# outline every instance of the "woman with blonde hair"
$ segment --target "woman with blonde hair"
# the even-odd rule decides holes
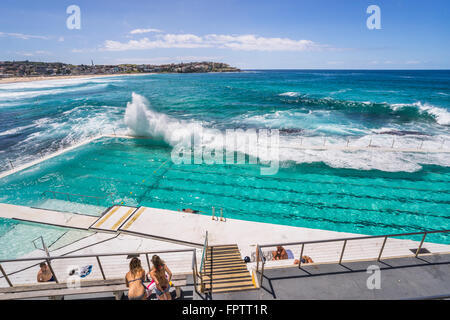
[[[169,292],[172,275],[171,271],[160,257],[155,254],[152,258],[153,269],[148,273],[156,285],[155,290],[159,300],[171,300],[171,296]],[[166,278],[166,273],[168,274],[168,278]]]
[[[125,279],[126,285],[129,288],[128,297],[129,300],[146,300],[146,289],[144,284],[145,276],[145,271],[141,265],[141,261],[136,257],[131,259],[129,266],[130,271],[126,275]]]

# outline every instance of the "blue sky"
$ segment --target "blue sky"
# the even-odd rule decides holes
[[[58,0],[44,1],[2,0],[0,4],[0,60],[58,61],[78,64],[82,63],[89,64],[92,58],[96,64],[142,63],[157,64],[203,60],[222,61],[241,68],[252,69],[298,68],[345,69],[450,69],[450,31],[450,2],[446,0],[372,0],[313,0],[257,0],[191,0],[177,1],[144,0],[112,1]],[[368,5],[378,5],[381,10],[381,30],[369,30],[365,23],[369,16],[366,12]],[[75,4],[81,8],[81,29],[68,30],[66,7]]]

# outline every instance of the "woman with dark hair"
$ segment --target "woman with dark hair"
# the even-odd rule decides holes
[[[129,288],[128,297],[129,300],[146,300],[146,289],[144,284],[145,276],[145,271],[141,265],[141,261],[136,257],[131,259],[129,266],[130,270],[126,275],[125,279],[127,288]]]
[[[159,300],[171,300],[171,296],[169,292],[172,275],[171,271],[160,257],[155,254],[152,258],[153,269],[148,273],[156,285],[155,290]],[[168,274],[168,278],[166,278],[166,273]]]

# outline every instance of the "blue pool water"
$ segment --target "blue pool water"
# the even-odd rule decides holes
[[[305,71],[259,71],[223,74],[181,74],[147,75],[24,83],[0,86],[0,170],[9,170],[10,160],[16,165],[30,161],[87,138],[93,134],[110,132],[144,135],[152,139],[102,139],[0,180],[0,202],[76,211],[76,204],[89,204],[90,214],[98,215],[107,206],[112,204],[143,205],[170,209],[193,208],[209,214],[212,206],[224,208],[226,216],[241,219],[365,234],[378,234],[450,228],[450,159],[446,153],[415,153],[360,151],[356,152],[299,150],[295,147],[301,144],[321,145],[325,136],[329,144],[343,145],[349,139],[352,145],[366,146],[371,140],[373,145],[390,147],[394,139],[397,146],[416,146],[423,144],[423,148],[448,148],[450,117],[450,71]],[[189,134],[198,130],[229,129],[280,129],[280,142],[284,147],[280,150],[281,167],[276,175],[261,176],[259,165],[203,164],[175,164],[170,161],[171,151],[180,138],[173,132]],[[44,192],[48,190],[99,197],[95,198],[71,197],[57,194],[55,199]],[[449,238],[441,235],[429,238],[435,241],[449,243]],[[0,237],[11,228],[2,222]]]

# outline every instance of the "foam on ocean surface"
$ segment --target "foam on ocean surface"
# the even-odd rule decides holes
[[[387,171],[406,171],[411,172],[420,170],[423,164],[432,164],[450,166],[450,161],[447,154],[413,154],[401,152],[396,153],[390,152],[364,151],[310,150],[300,150],[296,147],[303,145],[319,146],[323,144],[323,137],[305,139],[304,135],[292,134],[292,131],[287,131],[289,135],[281,135],[279,156],[270,158],[266,156],[263,160],[271,160],[292,161],[299,163],[323,162],[332,167],[365,170],[377,169]],[[213,148],[225,146],[228,151],[234,151],[245,152],[253,156],[258,156],[257,150],[249,151],[244,144],[232,145],[223,143],[221,139],[224,133],[214,131],[197,122],[179,121],[165,114],[157,112],[152,109],[148,100],[139,94],[133,93],[131,102],[127,104],[124,122],[129,127],[131,135],[144,136],[149,136],[157,139],[161,139],[173,147],[194,136],[203,135],[203,146]],[[268,126],[277,128],[281,124],[287,125],[305,117],[305,113],[286,111],[278,111],[272,114],[258,115],[242,119],[249,123],[260,124],[264,127]],[[346,135],[355,134],[359,129],[337,124],[324,123],[330,133],[337,135],[332,139],[328,139],[328,145],[344,146],[347,142]],[[370,142],[375,146],[389,147],[392,141],[390,137],[372,137],[372,133],[370,133],[352,140],[352,146],[367,146]],[[412,145],[410,140],[414,140],[413,146],[418,146],[421,142],[422,137],[411,134],[411,139],[397,142],[397,147],[406,147]],[[246,138],[245,133],[239,136],[244,143]],[[438,145],[440,141],[434,141],[434,145]],[[368,133],[360,129],[359,133]]]

